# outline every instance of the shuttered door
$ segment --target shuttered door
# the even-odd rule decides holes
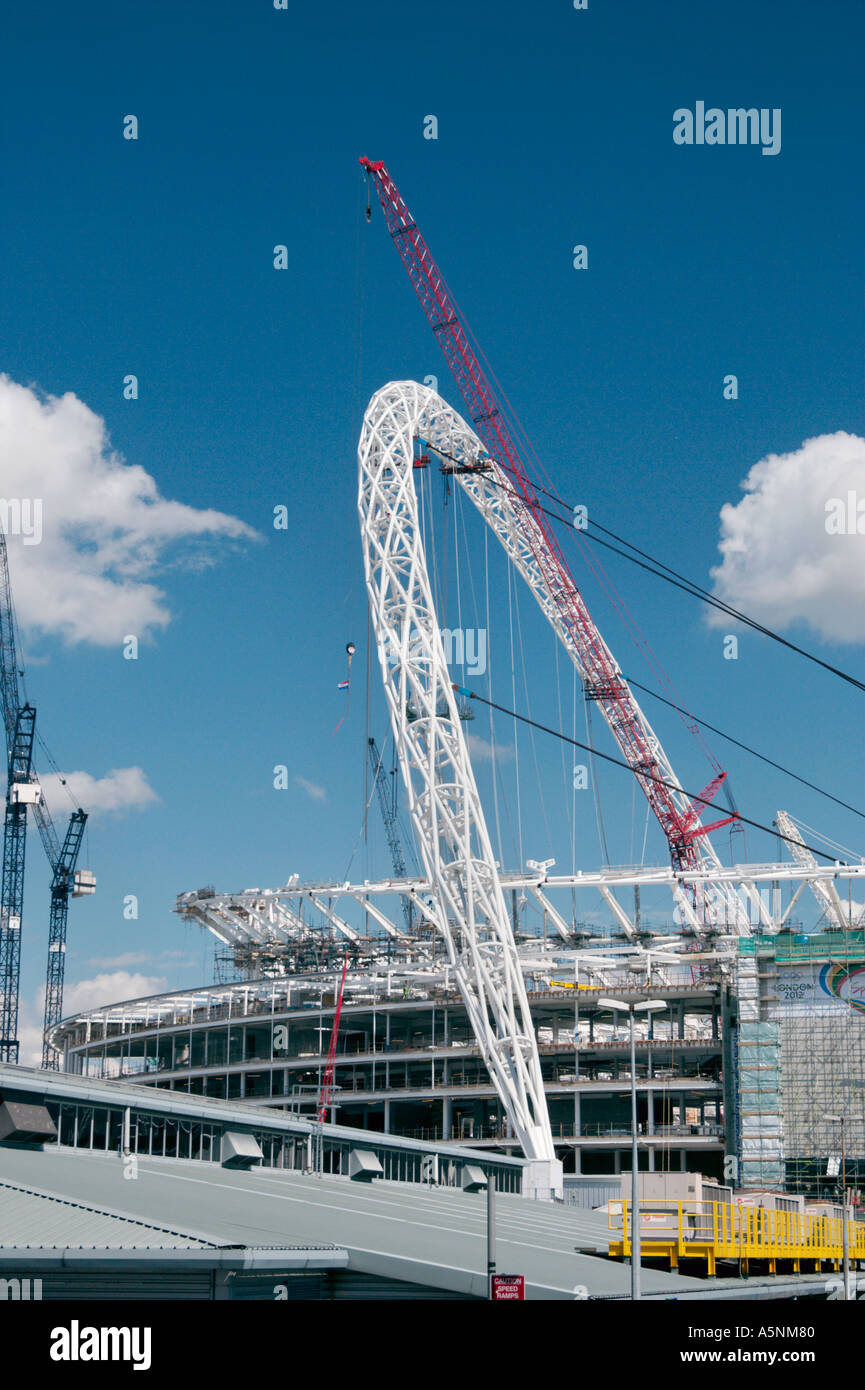
[[[210,1300],[212,1296],[212,1280],[209,1272],[182,1273],[147,1273],[141,1272],[89,1273],[83,1272],[53,1272],[42,1277],[42,1301],[108,1300],[114,1301],[167,1300]]]

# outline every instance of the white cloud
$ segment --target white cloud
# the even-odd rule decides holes
[[[155,955],[145,951],[125,952],[115,956],[89,958],[87,964],[96,966],[107,970],[134,965],[170,963],[179,968],[199,968],[198,962],[187,959],[183,951],[176,950],[164,950]]]
[[[110,771],[100,779],[81,771],[62,775],[53,773],[42,776],[40,780],[48,805],[53,808],[64,805],[67,799],[61,784],[63,779],[75,802],[90,814],[119,812],[131,809],[140,809],[160,800],[141,768],[134,766]]]
[[[768,456],[753,466],[741,486],[746,494],[736,505],[726,504],[722,509],[719,547],[724,561],[711,572],[716,596],[768,626],[783,629],[796,622],[804,622],[823,638],[837,642],[865,641],[865,531],[837,534],[827,529],[827,505],[837,499],[846,511],[849,492],[865,503],[865,439],[842,431],[808,439],[793,453]],[[729,626],[730,620],[713,609],[709,621],[715,626]]]
[[[200,509],[162,497],[152,476],[138,465],[129,465],[111,449],[104,421],[70,391],[60,397],[47,397],[0,374],[0,495],[4,499],[40,499],[42,511],[42,540],[30,545],[10,527],[8,538],[11,572],[19,624],[34,631],[61,636],[68,645],[86,641],[97,645],[118,645],[128,633],[144,638],[171,621],[164,593],[153,581],[171,562],[200,567],[214,562],[217,542],[256,538],[256,533],[241,520],[212,509]]]
[[[66,985],[64,993],[63,1014],[67,1016],[106,1005],[164,992],[168,983],[166,977],[152,976],[120,969],[110,972],[102,972],[89,979]]]
[[[469,732],[466,736],[466,741],[470,756],[473,761],[491,761],[494,755],[496,763],[511,760],[514,756],[514,748],[510,745],[492,745],[489,741],[478,735]]]
[[[146,952],[126,952],[113,957],[100,957],[90,958],[87,963],[91,965],[95,965],[104,969],[108,969],[133,965],[139,965],[147,963],[152,957]]]
[[[165,978],[118,970],[113,973],[103,973],[71,985],[67,982],[64,990],[63,1013],[64,1017],[93,1008],[165,991],[168,982]],[[42,1058],[45,988],[42,984],[30,1001],[22,997],[20,1002],[18,1027],[19,1061],[22,1066],[40,1067]]]
[[[326,790],[319,785],[297,774],[294,778],[295,783],[304,790],[311,799],[318,801],[325,801],[327,796]]]
[[[43,1038],[44,991],[43,996],[38,1005],[38,1022],[36,1007],[28,1009],[22,999],[19,1011],[19,1021],[17,1030],[19,1046],[19,1065],[37,1068],[41,1066]]]

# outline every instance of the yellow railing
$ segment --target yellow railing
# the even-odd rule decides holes
[[[760,1207],[714,1202],[691,1202],[644,1199],[640,1208],[640,1241],[642,1257],[668,1259],[674,1269],[682,1259],[705,1260],[708,1274],[715,1274],[717,1260],[738,1262],[745,1271],[751,1261],[767,1262],[769,1273],[776,1272],[777,1261],[790,1261],[795,1272],[800,1271],[804,1261],[819,1271],[825,1261],[839,1268],[843,1258],[844,1236],[842,1219],[806,1213],[767,1210]],[[631,1253],[630,1202],[611,1202],[607,1221],[611,1232],[609,1253],[612,1258],[629,1258]],[[852,1264],[865,1261],[865,1224],[847,1220],[849,1257]]]

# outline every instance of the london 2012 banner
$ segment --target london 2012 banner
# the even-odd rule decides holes
[[[834,1003],[837,1008],[846,1007],[860,1013],[865,1013],[865,966],[859,964],[851,965],[835,962],[804,966],[793,966],[779,970],[779,998],[782,1008],[799,1005],[812,1007],[821,1005],[830,1006]]]

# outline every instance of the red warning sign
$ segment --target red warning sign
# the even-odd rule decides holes
[[[492,1301],[525,1301],[525,1280],[523,1275],[492,1275]]]

